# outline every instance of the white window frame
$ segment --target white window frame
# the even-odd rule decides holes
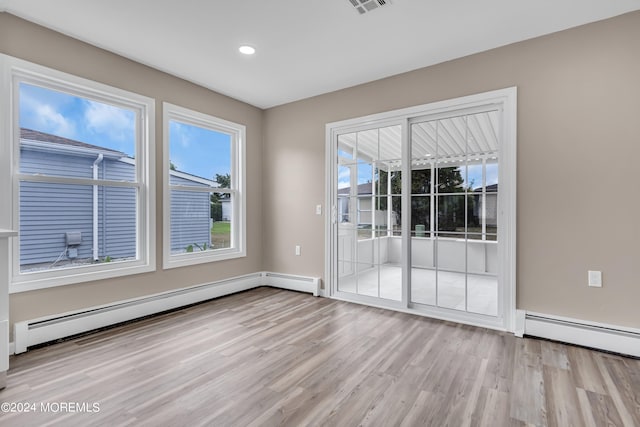
[[[138,193],[137,202],[136,235],[136,260],[95,264],[36,272],[20,272],[20,255],[19,238],[14,238],[10,252],[10,293],[15,293],[155,271],[156,267],[155,248],[156,244],[155,201],[155,101],[151,98],[25,61],[0,53],[0,96],[0,119],[3,126],[0,135],[0,175],[0,200],[9,201],[0,207],[0,227],[19,230],[19,196],[21,180],[52,182],[82,185],[102,185],[135,188]],[[25,83],[132,110],[136,116],[136,181],[129,183],[60,177],[43,177],[19,173],[20,158],[19,83]]]
[[[246,223],[245,160],[246,126],[163,101],[163,251],[163,268],[168,269],[237,258],[246,256]],[[231,135],[231,188],[221,191],[232,195],[231,200],[232,206],[231,247],[220,249],[175,254],[171,254],[171,192],[172,188],[191,191],[216,192],[221,192],[219,188],[213,187],[188,187],[174,186],[170,184],[170,121],[175,121],[221,133]]]

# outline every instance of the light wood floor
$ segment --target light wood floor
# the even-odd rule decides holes
[[[365,425],[388,426],[527,426],[640,426],[640,361],[541,340],[519,339],[507,334],[280,290],[261,288],[34,351],[11,358],[7,389],[0,391],[0,402],[83,402],[100,404],[98,413],[0,413],[0,425],[123,426],[229,426],[312,425],[345,426]]]

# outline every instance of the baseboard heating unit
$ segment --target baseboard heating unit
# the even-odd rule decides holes
[[[182,307],[257,287],[266,286],[311,293],[315,296],[319,295],[321,280],[317,278],[268,272],[260,272],[246,275],[143,297],[46,317],[25,321],[15,322],[14,327],[14,354],[25,352],[29,347],[128,321]]]
[[[640,357],[640,330],[632,328],[610,325],[568,318],[518,310],[517,317],[519,317],[517,324],[521,325],[521,329],[515,333],[520,336],[524,335],[549,339],[627,355]]]

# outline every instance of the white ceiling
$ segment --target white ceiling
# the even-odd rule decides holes
[[[391,5],[360,15],[347,0],[23,0],[0,0],[0,9],[114,52],[259,107],[266,108],[367,82],[508,44],[640,9],[640,0],[393,0]],[[252,57],[243,56],[237,49],[243,43],[255,46],[258,52]]]

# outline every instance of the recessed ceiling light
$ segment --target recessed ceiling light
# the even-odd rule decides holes
[[[251,46],[247,45],[243,45],[239,47],[239,51],[244,54],[247,55],[253,55],[255,52],[255,48]]]

